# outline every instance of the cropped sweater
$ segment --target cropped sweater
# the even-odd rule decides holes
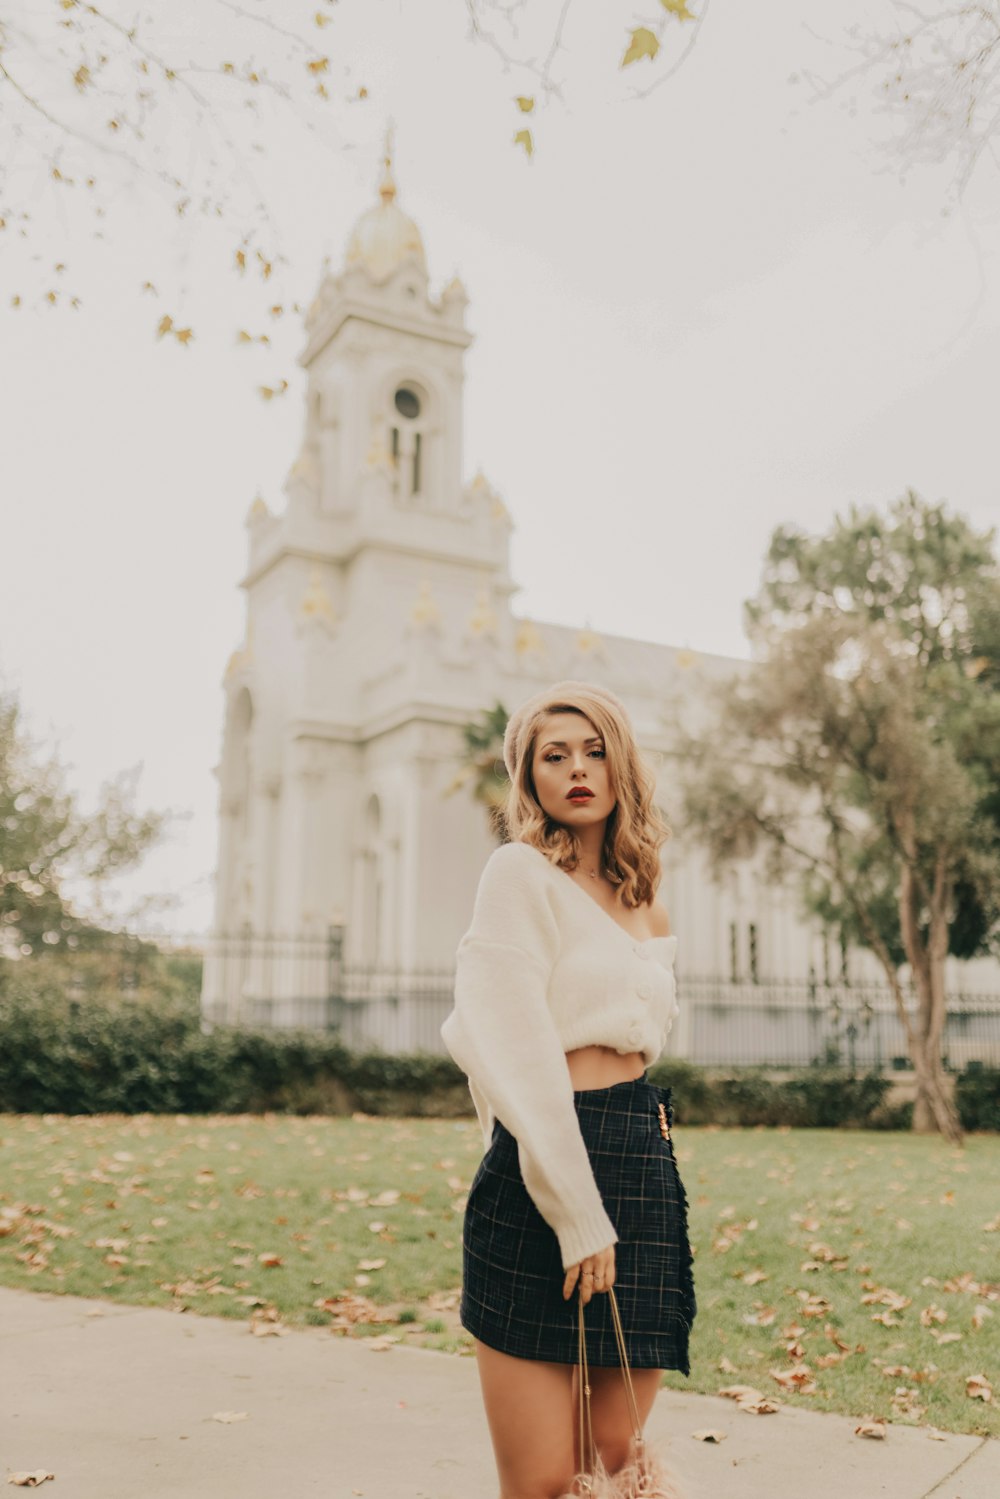
[[[578,1123],[565,1053],[595,1043],[623,1053],[640,1052],[648,1066],[660,1055],[677,1009],[673,964],[676,936],[636,939],[563,871],[532,845],[516,841],[497,848],[488,859],[479,881],[471,923],[457,948],[454,1007],[440,1030],[449,1052],[467,1075],[487,1149],[498,1117],[517,1140],[522,1179],[540,1213],[557,1234],[564,1268],[616,1242],[617,1234],[603,1204]]]

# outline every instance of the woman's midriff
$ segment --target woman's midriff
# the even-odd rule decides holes
[[[621,1054],[612,1048],[599,1045],[590,1045],[568,1052],[565,1057],[574,1091],[604,1088],[641,1077],[646,1068],[642,1053],[637,1052]]]

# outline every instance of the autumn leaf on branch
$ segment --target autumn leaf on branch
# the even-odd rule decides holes
[[[654,32],[645,27],[640,27],[633,30],[630,35],[630,41],[619,66],[623,68],[644,58],[651,60],[655,58],[660,49],[660,41]]]

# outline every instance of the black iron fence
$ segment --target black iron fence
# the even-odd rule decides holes
[[[439,1029],[452,1004],[454,969],[345,964],[340,929],[332,929],[325,937],[285,939],[254,936],[210,938],[206,947],[203,1011],[207,1022],[321,1028],[335,1031],[354,1049],[373,1045],[392,1052],[443,1051]],[[678,974],[679,1014],[667,1049],[701,1065],[799,1066],[817,1062],[859,1070],[909,1067],[905,1032],[889,986],[858,982],[822,983],[814,975],[802,980],[735,982],[719,977],[690,976]],[[1000,1067],[1000,988],[996,992],[951,994],[943,1047],[950,1066],[960,1068],[975,1058]],[[916,1016],[916,993],[907,994],[907,1009]]]
[[[78,963],[65,953],[58,959],[67,991],[77,997],[109,987],[155,997],[164,972],[191,993],[200,990],[203,1024],[310,1028],[334,1032],[352,1049],[378,1048],[391,1052],[443,1052],[439,1028],[452,1005],[453,968],[347,964],[344,960],[342,928],[332,928],[320,935],[285,937],[251,932],[193,937],[126,936],[79,955]],[[678,972],[679,1013],[667,1051],[699,1064],[721,1066],[803,1066],[817,1061],[852,1069],[906,1069],[909,1062],[904,1028],[888,986],[864,982],[823,983],[817,978],[734,982],[721,977],[691,976]],[[974,1059],[1000,1067],[1000,985],[996,991],[975,993],[954,990],[949,996],[943,1049],[949,1065],[958,1070]],[[915,1016],[916,994],[909,992],[906,1005]]]
[[[680,976],[677,984],[681,1015],[675,1025],[684,1038],[683,1055],[702,1065],[743,1065],[796,1066],[819,1062],[860,1070],[903,1070],[910,1067],[905,1030],[889,987],[870,983],[822,984],[815,980],[743,983]],[[951,992],[942,1048],[948,1065],[959,1070],[974,1059],[1000,1067],[1000,992],[974,993]],[[917,998],[914,990],[906,991],[906,1007],[912,1022],[916,1024]]]

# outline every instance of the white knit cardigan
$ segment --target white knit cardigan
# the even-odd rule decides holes
[[[488,860],[478,885],[472,921],[457,948],[454,1007],[440,1030],[449,1051],[466,1075],[488,1149],[497,1117],[517,1139],[522,1176],[533,1201],[558,1237],[564,1268],[616,1242],[617,1232],[605,1209],[579,1127],[565,1053],[579,1047],[599,1043],[623,1054],[640,1051],[647,1066],[660,1055],[677,1009],[673,966],[676,936],[635,939],[579,885],[531,844],[516,842],[497,847]]]

